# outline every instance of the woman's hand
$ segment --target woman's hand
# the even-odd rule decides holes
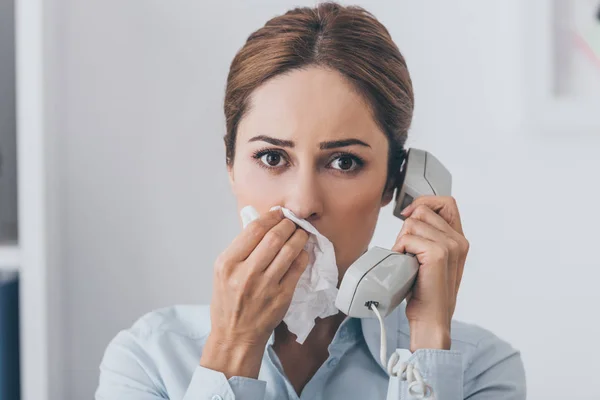
[[[264,348],[272,332],[283,319],[289,307],[296,285],[308,262],[308,254],[303,249],[309,235],[292,221],[283,217],[281,210],[275,210],[267,213],[250,223],[221,255],[216,261],[211,306],[211,331],[205,345],[200,363],[204,367],[223,372],[227,377],[236,376],[258,377]]]
[[[449,196],[419,196],[402,213],[406,218],[392,251],[414,253],[420,264],[418,276],[411,292],[407,297],[406,315],[410,326],[410,350],[414,352],[420,348],[450,349],[451,340],[450,336],[451,322],[455,308],[457,296],[469,247],[469,243],[463,234],[460,216],[455,199]]]

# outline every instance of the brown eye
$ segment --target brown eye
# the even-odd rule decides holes
[[[332,164],[332,168],[344,171],[348,171],[353,169],[356,168],[357,164],[355,160],[351,157],[347,156],[343,156],[336,158]]]
[[[279,165],[281,161],[281,155],[277,153],[273,152],[272,152],[265,154],[261,157],[261,161],[265,164],[271,167],[275,167]]]

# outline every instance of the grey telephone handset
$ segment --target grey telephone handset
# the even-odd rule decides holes
[[[374,247],[366,252],[349,267],[341,283],[335,304],[339,310],[351,317],[364,318],[375,317],[370,306],[374,304],[383,317],[387,315],[397,307],[405,298],[412,286],[419,270],[419,264],[415,256],[409,253],[399,253],[379,247]],[[417,197],[423,195],[434,195],[451,196],[451,174],[435,157],[426,151],[410,148],[400,173],[401,187],[396,189],[394,215],[403,220],[406,219],[399,213]]]

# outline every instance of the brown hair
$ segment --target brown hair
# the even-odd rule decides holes
[[[338,71],[349,80],[370,106],[375,120],[388,139],[390,150],[389,154],[388,175],[398,170],[405,156],[404,145],[413,114],[414,102],[412,84],[405,61],[386,28],[370,13],[358,6],[343,6],[333,2],[325,2],[312,8],[306,7],[292,9],[284,14],[270,19],[263,27],[252,33],[233,59],[228,76],[224,105],[226,121],[226,133],[224,139],[226,147],[226,161],[228,165],[233,165],[237,129],[240,121],[247,109],[250,95],[256,88],[269,79],[292,70],[314,66],[320,66]]]

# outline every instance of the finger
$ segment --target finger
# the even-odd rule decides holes
[[[263,238],[245,261],[246,264],[256,272],[262,272],[268,267],[296,230],[297,228],[296,224],[292,221],[286,218],[282,220],[265,234]]]
[[[448,292],[449,300],[451,315],[453,315],[456,304],[457,297],[457,293],[456,289],[459,284],[458,259],[458,255],[456,254],[449,257],[448,268]]]
[[[429,224],[420,220],[416,219],[414,215],[417,211],[416,209],[412,216],[406,219],[398,236],[397,240],[405,234],[415,235],[432,241],[444,247],[448,252],[448,277],[449,293],[454,294],[456,287],[456,282],[458,271],[458,260],[460,251],[459,246],[455,239],[449,235],[460,235],[449,228],[453,233],[449,234],[441,231]],[[441,218],[426,207],[422,205],[421,209],[428,209],[427,213],[434,214],[436,218]],[[447,222],[443,221],[444,225]]]
[[[425,222],[439,230],[448,234],[461,235],[455,231],[445,219],[434,211],[428,206],[424,205],[420,205],[413,209],[409,217],[405,219],[404,223],[410,219],[416,219]]]
[[[299,280],[301,276],[305,271],[309,261],[309,255],[305,250],[301,250],[301,251],[294,261],[292,263],[285,274],[282,278],[280,282],[281,287],[283,292],[287,295],[292,294],[295,290]]]
[[[281,209],[276,209],[278,210],[269,211],[247,225],[240,234],[236,237],[225,251],[224,255],[235,261],[243,261],[250,255],[266,234],[268,232],[275,226],[282,221],[284,217]]]
[[[443,218],[455,230],[461,234],[463,233],[460,215],[456,201],[454,197],[450,196],[423,195],[415,198],[409,206],[405,208],[403,215],[407,217],[420,205],[426,205]]]
[[[465,238],[464,235],[458,232],[450,226],[446,220],[432,210],[429,206],[423,205],[419,205],[414,209],[409,217],[405,219],[402,231],[409,220],[414,219],[424,222],[443,232],[452,240],[452,242],[448,242],[451,247],[455,247],[458,243],[458,254],[468,251],[463,249],[464,246],[468,249],[468,243]]]
[[[411,219],[418,219],[434,226],[439,229],[442,228],[444,232],[450,236],[451,240],[449,245],[452,249],[451,265],[456,265],[456,269],[450,268],[453,274],[451,278],[454,285],[454,294],[458,293],[464,270],[464,265],[469,248],[469,244],[464,235],[458,232],[449,225],[446,220],[436,213],[428,206],[422,204],[413,209],[409,218],[405,219],[405,223]]]
[[[466,260],[466,254],[462,256],[461,256],[458,261],[457,276],[456,280],[455,293],[457,294],[459,290],[463,275],[465,262]]]
[[[423,237],[423,238],[443,243],[447,242],[449,238],[448,234],[440,230],[431,224],[415,218],[411,216],[405,220],[400,231],[397,236],[396,241],[403,235],[408,233]]]
[[[269,281],[279,283],[289,269],[291,265],[303,249],[308,240],[309,236],[307,232],[302,229],[296,229],[295,231],[278,253],[274,259],[266,269],[265,274]]]
[[[447,270],[449,253],[446,248],[438,243],[422,237],[410,234],[404,234],[395,244],[391,250],[401,253],[407,252],[416,255],[418,262],[422,265],[439,265],[444,267],[440,269]]]

